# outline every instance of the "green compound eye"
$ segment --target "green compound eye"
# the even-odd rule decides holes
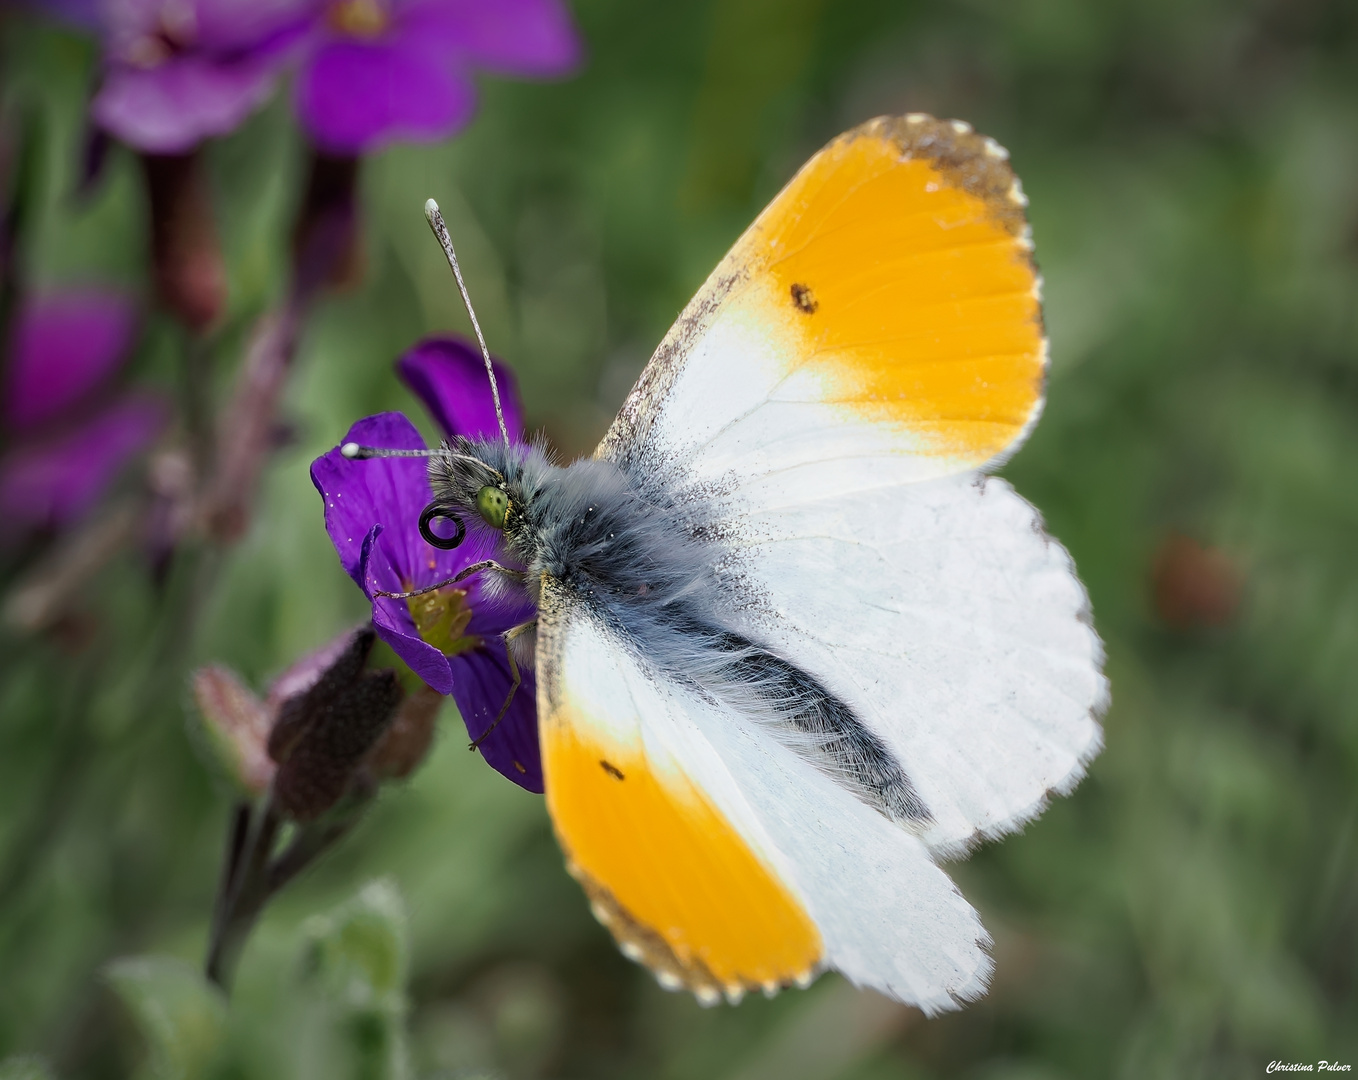
[[[509,499],[505,492],[496,486],[484,486],[478,492],[476,498],[477,509],[483,519],[487,524],[496,529],[503,529],[509,505]]]

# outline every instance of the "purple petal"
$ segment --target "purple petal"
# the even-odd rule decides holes
[[[390,550],[382,542],[383,528],[379,523],[365,536],[360,563],[361,584],[368,582],[364,589],[372,603],[372,619],[377,632],[424,682],[439,693],[448,694],[453,690],[453,679],[448,656],[420,638],[406,601],[385,597],[373,598],[374,591],[405,591],[409,589],[407,576],[394,565]]]
[[[419,515],[432,498],[425,459],[399,458],[350,461],[336,449],[313,461],[311,476],[324,501],[327,530],[345,569],[371,599],[376,591],[408,591],[446,580],[471,563],[491,556],[491,540],[472,534],[461,547],[445,551],[428,544],[418,532]],[[373,602],[373,619],[384,639],[433,687],[446,694],[450,687],[446,656],[420,639],[405,601],[378,597]],[[423,449],[423,441],[409,420],[400,413],[386,413],[357,422],[344,441],[392,449]],[[503,608],[509,618],[518,616],[520,607],[482,599],[478,582],[468,582],[468,601],[475,611],[471,632],[497,633],[508,627],[492,615]]]
[[[285,56],[281,54],[246,55],[233,60],[219,60],[192,54],[173,58],[158,66],[146,69],[119,65],[110,67],[92,105],[92,114],[99,125],[133,148],[152,153],[177,153],[189,150],[206,138],[226,134],[236,127],[269,97]]]
[[[429,337],[416,344],[397,361],[398,375],[421,400],[446,436],[493,439],[499,437],[499,428],[483,358],[477,347],[462,339],[453,337]],[[503,363],[492,359],[506,426],[512,440],[522,441],[523,415],[515,377]]]
[[[567,9],[559,0],[498,0],[494,4],[481,0],[408,0],[398,8],[397,18],[403,28],[417,29],[426,40],[437,40],[457,58],[498,73],[524,77],[552,77],[567,74],[579,64],[583,50]]]
[[[447,579],[469,564],[491,556],[493,538],[473,532],[461,546],[452,550],[437,549],[425,541],[418,531],[419,516],[432,497],[424,458],[346,459],[336,448],[312,462],[311,476],[324,501],[327,530],[346,571],[369,595],[374,591],[409,591]],[[423,441],[409,420],[400,413],[387,413],[361,420],[351,428],[344,440],[370,446],[397,449],[423,449]],[[370,572],[363,573],[364,539],[375,524],[386,530],[372,545]],[[479,590],[469,588],[469,600],[479,597]]]
[[[323,15],[326,5],[325,0],[196,0],[196,32],[194,43],[197,48],[215,51],[229,51],[275,49],[285,42],[291,42],[299,30],[305,29],[318,17]]]
[[[320,46],[297,80],[295,102],[300,120],[319,147],[333,153],[358,154],[394,140],[433,141],[450,135],[469,120],[475,108],[475,90],[469,78],[455,66],[438,44],[401,33],[372,41],[336,38]]]
[[[454,660],[420,637],[406,600],[375,596],[377,592],[407,591],[446,580],[467,564],[491,556],[491,546],[472,538],[453,552],[437,551],[418,537],[417,526],[412,526],[417,542],[431,555],[413,575],[404,568],[408,546],[398,529],[376,526],[366,535],[360,558],[359,573],[364,590],[372,602],[373,622],[379,634],[428,685],[442,693],[455,692]],[[469,580],[464,586],[474,616],[467,631],[495,644],[486,647],[502,647],[498,636],[509,627],[532,618],[532,605],[484,596],[477,580]]]
[[[75,404],[117,370],[130,342],[135,324],[134,306],[120,294],[102,289],[42,294],[27,301],[16,317],[10,344],[10,362],[4,384],[3,407],[5,420],[16,429],[26,429],[50,420]]]
[[[422,588],[450,578],[468,564],[494,555],[495,537],[471,532],[462,546],[449,552],[430,546],[418,533],[419,514],[432,497],[425,461],[415,458],[348,460],[336,449],[315,460],[310,475],[324,501],[327,530],[344,566],[372,602],[373,623],[382,639],[434,690],[455,695],[473,737],[487,728],[505,700],[510,682],[501,633],[532,618],[534,609],[525,597],[518,600],[486,595],[477,576],[464,583],[473,616],[466,633],[482,638],[484,645],[450,657],[420,637],[407,601],[374,594]],[[529,674],[506,718],[483,746],[487,760],[500,772],[531,790],[542,791],[541,768],[537,749],[535,691]],[[400,413],[387,413],[360,421],[351,428],[344,441],[395,449],[420,449],[424,443],[410,421]]]
[[[144,66],[167,51],[225,58],[225,53],[262,53],[293,41],[325,11],[325,0],[107,0],[92,5],[88,0],[63,0],[67,5],[77,3],[81,12],[96,6],[109,62]]]
[[[521,668],[522,681],[504,718],[479,748],[487,763],[511,780],[530,791],[543,793],[543,779],[538,738],[535,681],[532,671]],[[475,740],[489,728],[506,700],[512,680],[502,642],[496,640],[486,646],[452,658],[453,696],[458,706],[470,737]]]
[[[431,497],[425,460],[417,458],[374,459],[354,462],[343,457],[338,447],[312,462],[311,479],[324,500],[326,528],[346,572],[362,587],[359,566],[364,538],[375,523],[396,529],[416,528],[419,516]],[[401,413],[386,413],[361,420],[351,427],[344,441],[391,449],[424,449],[423,439],[410,421]]]
[[[127,397],[75,431],[59,439],[14,450],[0,464],[0,520],[6,530],[28,527],[62,527],[79,518],[97,501],[127,461],[149,445],[166,422],[166,411],[160,400],[144,395]]]

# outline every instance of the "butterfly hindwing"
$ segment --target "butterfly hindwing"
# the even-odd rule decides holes
[[[816,673],[885,744],[917,791],[927,814],[918,832],[934,852],[945,857],[1017,827],[1041,811],[1050,792],[1069,792],[1102,745],[1098,716],[1108,700],[1101,645],[1089,618],[1088,598],[1063,547],[1044,532],[1038,513],[1001,479],[966,474],[864,492],[849,499],[811,490],[767,508],[734,496],[723,504],[733,511],[719,526],[730,539],[726,575],[739,581],[751,635],[794,664]]]
[[[982,992],[989,969],[985,933],[974,912],[931,859],[923,843],[761,731],[747,717],[659,670],[616,632],[592,605],[550,578],[543,583],[538,649],[540,734],[549,811],[572,871],[585,887],[596,913],[630,956],[650,966],[666,985],[685,985],[705,1001],[806,980],[824,966],[934,1012]]]

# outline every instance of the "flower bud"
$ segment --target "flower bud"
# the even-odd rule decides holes
[[[377,780],[404,779],[420,765],[432,747],[438,714],[445,697],[424,684],[403,699],[391,725],[370,752],[366,764]]]
[[[274,796],[281,811],[295,820],[308,821],[320,816],[341,800],[358,778],[363,761],[392,723],[404,694],[393,671],[367,672],[363,668],[376,637],[370,626],[357,631],[313,685],[283,701],[268,740],[268,753],[279,766],[274,783]]]
[[[275,767],[266,750],[271,720],[268,708],[233,671],[221,665],[209,665],[195,672],[192,679],[194,697],[217,755],[232,777],[251,793],[258,794],[266,790],[274,775]]]

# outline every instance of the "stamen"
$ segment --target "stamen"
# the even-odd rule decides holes
[[[362,39],[371,39],[382,35],[390,23],[390,17],[383,5],[375,0],[341,0],[330,8],[326,20],[331,27],[343,34]]]

